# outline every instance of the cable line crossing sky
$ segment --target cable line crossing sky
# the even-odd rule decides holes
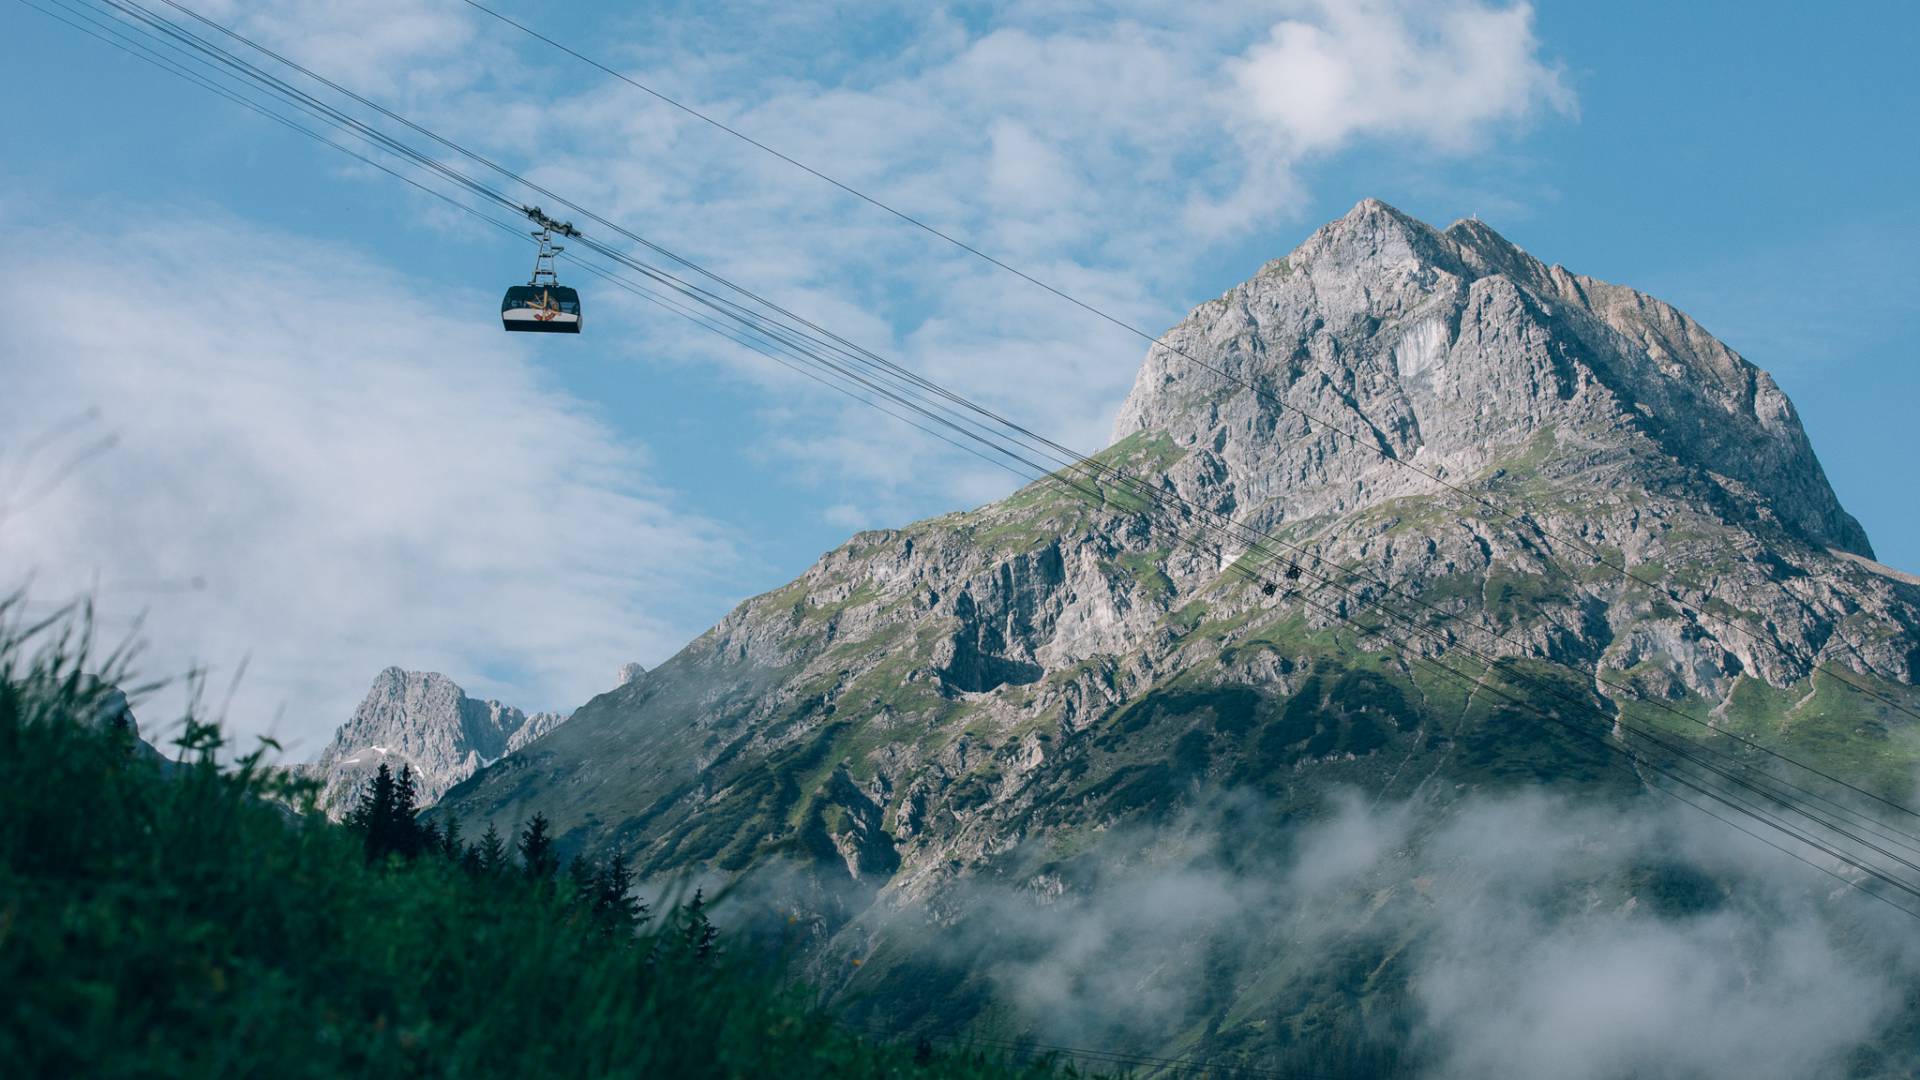
[[[566,206],[656,254],[680,264],[743,299],[737,301],[709,291],[583,234],[574,239],[596,254],[707,310],[712,316],[734,323],[737,329],[842,383],[849,382],[860,388],[855,396],[919,428],[920,423],[860,394],[864,391],[906,409],[952,434],[921,428],[972,453],[976,450],[955,439],[975,444],[982,455],[1028,478],[1051,478],[1087,501],[1112,508],[1113,500],[1101,485],[1114,482],[1122,494],[1157,510],[1140,514],[1148,525],[1215,558],[1227,571],[1265,588],[1297,593],[1294,583],[1302,573],[1295,556],[1283,556],[1272,547],[1282,541],[1173,498],[1148,481],[1095,458],[1083,457],[1013,421],[865,349],[583,207],[359,95],[237,35],[232,37],[448,149]],[[1897,891],[1920,895],[1911,881],[1869,859],[1874,854],[1908,871],[1920,871],[1920,866],[1857,834],[1847,824],[1809,809],[1796,795],[1807,795],[1855,818],[1877,835],[1887,837],[1884,825],[1821,795],[1761,774],[1740,763],[1716,765],[1714,750],[1688,750],[1622,721],[1622,728],[1648,746],[1665,751],[1702,771],[1688,775],[1673,772],[1673,762],[1635,759],[1682,787],[1702,795],[1841,862]],[[525,211],[525,204],[419,152],[388,133],[379,130],[132,3],[106,0],[115,10],[134,19],[175,46],[189,49],[335,128],[362,139],[441,180],[507,211]],[[1499,695],[1553,723],[1569,727],[1569,722],[1527,698],[1485,685],[1486,675],[1472,676],[1417,653],[1407,653],[1408,661],[1429,665],[1468,685]],[[1384,593],[1343,614],[1302,594],[1302,602],[1329,617],[1348,621],[1385,598]],[[1797,827],[1734,795],[1735,788],[1799,818],[1804,823]],[[1349,592],[1333,575],[1359,575],[1359,568],[1334,567],[1330,573],[1310,572],[1316,581]],[[1566,697],[1560,687],[1522,677],[1531,687],[1559,697],[1578,708],[1586,703]],[[1180,524],[1196,519],[1214,542],[1196,539]],[[1494,670],[1498,658],[1463,645],[1459,647]],[[231,33],[171,0],[163,2],[224,33]],[[607,280],[667,299],[614,273]],[[1318,560],[1310,548],[1287,544],[1299,559]],[[1433,629],[1396,613],[1413,630],[1432,636]],[[1620,749],[1597,730],[1573,725],[1580,733],[1598,736],[1611,747]],[[305,132],[365,161],[366,157],[309,131]],[[1909,814],[1906,808],[1876,795],[1870,797]],[[1850,787],[1834,777],[1810,769],[1819,777]],[[1895,843],[1913,838],[1907,833],[1895,833]],[[1733,788],[1712,786],[1708,775]],[[1854,846],[1846,852],[1836,845],[1841,840]],[[1257,555],[1252,564],[1235,555]],[[1865,891],[1892,904],[1885,894]],[[1483,626],[1490,636],[1501,636],[1489,626]],[[1679,799],[1677,792],[1652,785]],[[1804,861],[1806,856],[1782,847]],[[446,193],[426,188],[443,199]]]

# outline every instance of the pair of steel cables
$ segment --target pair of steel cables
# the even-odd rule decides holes
[[[416,146],[219,44],[222,37],[591,221],[681,269],[680,273],[585,234],[574,240],[603,261],[568,256],[590,273],[1025,479],[1051,481],[1092,505],[1137,518],[1152,532],[1213,560],[1260,591],[1297,593],[1304,606],[1367,637],[1389,639],[1389,619],[1433,640],[1435,656],[1402,639],[1403,658],[1599,742],[1675,786],[1646,781],[1653,787],[1912,915],[1920,911],[1894,899],[1897,893],[1920,899],[1920,838],[1847,804],[1699,744],[1685,745],[1620,715],[1609,715],[1599,701],[1471,645],[1383,602],[1399,589],[1374,576],[1379,592],[1350,590],[1347,583],[1368,578],[1359,569],[1324,563],[1315,552],[1192,504],[1174,492],[1098,458],[1085,458],[900,366],[333,82],[172,0],[160,1],[207,31],[203,34],[135,0],[46,0],[78,23],[29,0],[21,1],[372,166],[524,239],[524,231],[447,193],[444,183],[498,212],[525,213],[525,204],[420,150]],[[1597,673],[1594,678],[1772,759],[1911,817],[1913,810],[1732,733],[1718,731],[1692,715]],[[261,93],[397,162],[399,170],[268,108],[253,96]],[[1733,813],[1852,870],[1854,878],[1680,794],[1675,787],[1695,793]],[[1580,722],[1488,681],[1497,671],[1503,680],[1536,690],[1599,722]],[[1441,661],[1447,651],[1463,652],[1487,666],[1476,676]],[[1460,619],[1412,594],[1401,594],[1450,624]],[[1340,592],[1334,606],[1313,597],[1322,586]],[[1371,607],[1383,617],[1370,627],[1358,620]],[[1490,639],[1522,644],[1484,624]]]

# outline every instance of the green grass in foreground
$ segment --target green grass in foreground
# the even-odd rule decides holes
[[[368,864],[360,837],[313,814],[295,814],[271,798],[289,793],[252,755],[222,767],[214,728],[188,723],[193,759],[166,778],[125,731],[85,726],[103,698],[66,641],[40,642],[31,657],[17,635],[0,635],[0,1060],[7,1076],[866,1077],[1053,1076],[1057,1070],[863,1040],[813,1005],[810,991],[726,954],[702,959],[678,941],[673,917],[656,919],[639,933],[613,933],[572,902],[565,876],[540,885],[515,872],[479,877],[438,856]]]

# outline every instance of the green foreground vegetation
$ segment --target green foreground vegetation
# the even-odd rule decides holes
[[[623,865],[558,867],[532,827],[514,845],[495,834],[470,847],[413,824],[399,780],[369,797],[348,828],[293,809],[311,790],[262,764],[262,751],[222,763],[218,728],[188,718],[177,765],[146,751],[129,727],[111,719],[113,664],[100,681],[81,673],[84,649],[57,637],[28,650],[17,635],[0,639],[0,1059],[8,1076],[229,1076],[962,1077],[1063,1075],[1047,1061],[1016,1066],[987,1056],[863,1039],[813,1004],[814,994],[763,965],[730,955],[694,903],[651,913],[626,891]]]

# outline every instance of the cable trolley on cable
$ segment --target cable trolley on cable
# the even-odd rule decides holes
[[[509,286],[502,301],[501,314],[504,330],[513,332],[580,333],[582,317],[579,295],[575,289],[559,284],[554,266],[555,258],[564,248],[553,243],[554,234],[574,238],[581,234],[570,223],[553,220],[538,207],[522,207],[522,212],[541,227],[531,232],[540,244],[533,273],[528,285]]]

